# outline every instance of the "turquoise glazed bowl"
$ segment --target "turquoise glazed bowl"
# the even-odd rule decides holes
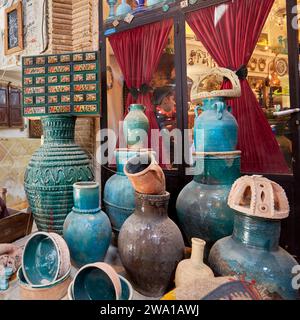
[[[66,243],[58,234],[42,232],[37,232],[31,236],[25,245],[22,260],[22,267],[24,276],[27,282],[31,285],[46,285],[52,283],[61,277],[65,275],[70,268],[70,257],[69,250]]]
[[[77,273],[74,279],[72,292],[73,294],[74,300],[119,300],[121,295],[121,284],[120,279],[118,275],[111,266],[105,263],[99,262],[100,263],[89,264],[81,268]]]
[[[133,290],[132,286],[129,281],[125,278],[123,276],[119,275],[119,278],[121,282],[121,295],[119,300],[132,300],[133,296]],[[75,282],[72,282],[69,287],[68,290],[68,296],[69,300],[75,300],[73,294],[73,283]]]

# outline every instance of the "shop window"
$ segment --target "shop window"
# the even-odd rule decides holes
[[[0,127],[22,127],[23,123],[21,103],[21,90],[10,86],[4,86],[0,88]]]
[[[286,14],[285,1],[279,0],[268,0],[263,3],[258,1],[246,1],[239,7],[234,2],[192,12],[187,15],[186,34],[187,75],[189,84],[188,125],[189,129],[193,129],[194,123],[194,111],[195,105],[190,101],[191,87],[199,75],[207,69],[217,66],[229,68],[238,73],[241,81],[242,98],[227,100],[239,125],[239,138],[238,147],[242,152],[242,172],[247,173],[284,174],[291,173],[292,161],[292,145],[291,130],[289,126],[289,116],[275,116],[273,112],[285,110],[290,108]],[[228,85],[221,77],[211,76],[202,82],[198,89],[200,91],[212,91]],[[253,11],[253,20],[243,19],[242,15],[251,16]],[[251,35],[246,31],[251,29]],[[260,26],[261,20],[265,23]],[[191,137],[190,144],[194,143]],[[257,11],[261,16],[257,17]]]
[[[128,113],[130,104],[135,103],[140,103],[145,105],[146,109],[145,113],[148,118],[150,126],[148,133],[148,138],[145,147],[153,149],[156,153],[156,157],[160,164],[163,168],[172,170],[176,168],[174,150],[175,139],[171,132],[177,128],[175,69],[174,36],[174,29],[172,25],[172,21],[166,21],[144,26],[123,32],[110,37],[107,41],[108,52],[107,67],[108,128],[112,130],[118,137],[116,141],[116,147],[120,147],[120,142],[122,138],[122,121]],[[155,130],[158,135],[150,136]],[[153,36],[149,37],[152,31]],[[124,143],[122,147],[127,147]]]

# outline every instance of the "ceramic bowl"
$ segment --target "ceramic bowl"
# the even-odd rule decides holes
[[[120,279],[118,275],[112,267],[106,263],[100,262],[83,266],[77,273],[74,279],[74,283],[72,287],[72,294],[75,300],[119,300],[121,295],[121,283]]]
[[[121,295],[119,300],[132,300],[133,296],[133,288],[132,286],[127,279],[120,275],[119,276],[121,283],[121,289],[122,287]],[[70,300],[74,300],[73,295],[73,286],[74,282],[71,282],[68,288],[68,299]]]
[[[19,283],[20,295],[23,300],[59,300],[64,297],[67,293],[68,288],[72,280],[70,276],[70,270],[61,278],[50,284],[44,285],[45,286],[32,287],[26,280],[23,273],[22,266],[18,270],[17,275]]]
[[[38,232],[31,236],[25,245],[22,260],[22,268],[25,280],[31,285],[47,285],[52,283],[66,274],[70,268],[70,254],[66,243],[61,236],[54,233]]]

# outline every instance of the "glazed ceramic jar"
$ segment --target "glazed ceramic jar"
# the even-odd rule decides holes
[[[74,207],[67,217],[64,224],[63,236],[69,247],[72,261],[78,268],[86,264],[103,261],[111,241],[112,231],[110,222],[106,214],[99,208],[99,184],[95,182],[83,182],[74,184]]]
[[[74,141],[74,134],[76,118],[72,116],[60,115],[42,116],[42,123],[44,135],[44,143],[33,155],[26,170],[24,181],[24,186],[27,198],[39,231],[62,233],[64,220],[73,207],[73,183],[80,181],[90,181],[94,179],[93,171],[89,157]]]
[[[229,196],[229,205],[237,210],[235,216],[233,234],[220,240],[215,243],[210,252],[209,259],[209,264],[216,274],[225,276],[232,275],[241,275],[245,276],[246,280],[255,280],[257,284],[266,287],[271,294],[277,294],[284,299],[299,299],[299,295],[298,290],[292,288],[292,279],[296,276],[292,272],[293,267],[298,265],[297,261],[285,250],[279,246],[279,242],[281,226],[280,219],[287,217],[289,209],[288,202],[283,189],[277,184],[265,178],[257,176],[240,178],[233,186]]]
[[[116,16],[125,15],[131,12],[131,6],[128,4],[127,4],[126,0],[122,0],[121,4],[117,7],[116,14]]]
[[[184,242],[180,231],[174,222],[168,218],[167,211],[170,194],[166,192],[164,195],[148,195],[136,193],[136,208],[134,212],[125,222],[119,234],[118,243],[119,252],[121,260],[126,270],[130,277],[132,284],[137,291],[146,296],[153,297],[160,297],[165,293],[169,285],[172,283],[177,265],[184,257]]]
[[[131,104],[129,107],[129,112],[125,118],[123,124],[123,131],[125,139],[129,148],[144,148],[144,142],[148,139],[147,135],[149,128],[149,120],[145,114],[146,106],[139,104]]]
[[[178,196],[176,204],[177,214],[180,226],[189,241],[194,237],[206,240],[208,250],[215,241],[231,234],[233,229],[234,211],[227,205],[227,200],[232,184],[240,175],[240,151],[235,152],[203,154],[196,155],[196,164],[194,170],[195,174],[192,182],[185,186]]]
[[[126,219],[133,213],[135,206],[135,192],[131,183],[127,177],[124,172],[124,166],[128,159],[136,155],[137,151],[131,151],[128,149],[117,149],[115,153],[116,155],[117,173],[110,177],[107,181],[104,188],[104,194],[103,201],[105,206],[105,210],[110,220],[114,232],[118,233]]]
[[[202,239],[196,238],[192,238],[192,251],[190,259],[186,259],[180,262],[176,270],[175,283],[176,287],[180,287],[187,286],[191,283],[202,278],[206,280],[209,277],[214,277],[213,271],[203,262],[204,251],[205,243]]]
[[[229,112],[223,97],[203,98],[203,106],[199,106],[195,108],[195,113],[194,138],[195,148],[196,152],[227,152],[236,150],[237,142],[238,125],[236,120],[233,115]],[[204,111],[198,116],[198,110],[199,108]]]

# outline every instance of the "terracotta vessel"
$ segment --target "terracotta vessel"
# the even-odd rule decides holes
[[[245,275],[245,279],[250,281],[255,280],[257,284],[265,287],[272,294],[281,296],[284,299],[299,299],[299,295],[298,290],[294,289],[292,285],[293,280],[296,275],[292,273],[292,269],[299,263],[285,250],[279,246],[279,242],[281,227],[280,219],[285,218],[289,210],[288,201],[283,189],[276,183],[260,176],[254,176],[252,177],[243,177],[237,180],[233,186],[229,196],[229,206],[237,210],[235,216],[233,234],[220,240],[215,243],[210,252],[209,259],[209,264],[216,274],[225,276],[230,275]]]
[[[184,258],[184,242],[180,230],[172,220],[168,218],[167,210],[170,194],[166,192],[162,195],[149,195],[136,193],[136,208],[133,214],[124,223],[119,234],[118,245],[121,260],[131,280],[132,284],[136,290],[146,296],[155,297],[160,297],[165,293],[168,287],[173,281],[177,264]]]
[[[204,250],[206,242],[204,240],[197,238],[192,238],[192,253],[190,259],[186,259],[180,262],[176,270],[175,283],[176,287],[188,285],[190,283],[194,282],[194,281],[202,278],[206,279],[209,277],[214,277],[213,271],[205,264],[203,262]]]
[[[157,195],[164,194],[166,190],[166,186],[165,177],[163,171],[156,161],[153,152],[144,152],[146,153],[141,153],[132,158],[128,160],[124,168],[124,172],[131,182],[136,192],[144,194],[150,194]]]

